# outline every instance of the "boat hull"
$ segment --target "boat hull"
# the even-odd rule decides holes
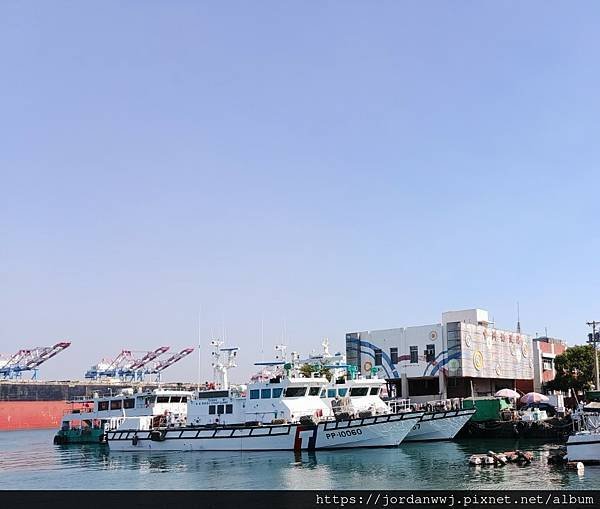
[[[457,410],[427,413],[415,424],[404,440],[405,442],[418,441],[448,440],[455,437],[476,411],[475,409],[464,409],[462,410]]]
[[[0,401],[0,431],[9,430],[34,429],[56,428],[60,425],[63,414],[69,409],[66,401]]]
[[[567,448],[567,461],[576,461],[586,463],[600,463],[600,433],[583,433],[569,436],[566,446]]]
[[[75,429],[59,430],[53,440],[55,445],[78,444],[100,444],[105,442],[104,429]]]
[[[313,425],[293,424],[208,428],[169,428],[161,430],[145,431],[130,429],[120,429],[106,433],[111,451],[250,451],[273,450],[309,450],[366,447],[390,447],[399,445],[423,413],[418,412],[409,414],[384,415],[375,417],[353,419],[345,421],[326,421]]]

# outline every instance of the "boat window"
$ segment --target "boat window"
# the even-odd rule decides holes
[[[274,388],[272,391],[272,396],[273,398],[277,398],[281,397],[283,390],[282,388]]]
[[[369,389],[368,387],[352,387],[350,390],[350,396],[364,396],[368,395]]]
[[[109,402],[107,401],[99,401],[98,404],[98,409],[99,411],[108,410],[109,406]]]
[[[168,403],[169,401],[169,396],[158,396],[157,399],[157,403]]]
[[[177,403],[181,402],[181,397],[179,396],[171,396],[171,398],[170,402],[173,403]]]
[[[324,387],[323,389],[321,389],[320,397],[322,398],[326,398],[327,396],[327,391]]]
[[[182,403],[186,403],[187,401],[187,396],[183,396],[182,395],[181,400]]]
[[[209,405],[209,415],[214,415],[216,410],[216,406],[214,405]]]
[[[271,389],[262,389],[261,392],[261,399],[270,399],[271,397]]]
[[[347,393],[348,389],[346,388],[339,388],[338,391],[338,393],[340,397],[344,397]]]
[[[398,348],[396,347],[391,347],[390,349],[390,353],[391,363],[393,364],[397,364],[399,359],[398,358]]]
[[[227,404],[226,407],[226,414],[232,414],[233,412],[233,405],[231,404]]]
[[[327,397],[330,398],[335,398],[336,396],[336,389],[328,389],[327,393]]]
[[[377,387],[372,387],[370,390],[370,395],[378,395],[379,391],[379,388]]]
[[[123,403],[123,407],[128,409],[130,408],[134,408],[135,406],[135,399],[131,398],[129,399],[125,399]]]
[[[320,388],[318,387],[310,387],[309,390],[309,395],[312,396],[318,396],[320,392]]]
[[[287,387],[285,390],[284,397],[300,397],[305,396],[306,392],[306,388],[307,387],[304,386],[300,387]]]
[[[111,410],[120,409],[122,408],[122,400],[111,400],[110,403],[110,408]]]
[[[250,399],[259,399],[260,391],[257,389],[252,389],[254,390],[250,390]]]
[[[225,413],[224,405],[223,404],[219,404],[217,407],[217,414],[220,414],[218,415]]]

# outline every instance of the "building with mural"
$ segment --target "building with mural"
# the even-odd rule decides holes
[[[357,365],[360,372],[367,376],[375,371],[388,380],[389,390],[397,397],[410,398],[416,401],[425,401],[433,398],[462,397],[491,395],[501,388],[517,389],[526,392],[534,390],[535,364],[538,356],[534,349],[532,337],[520,332],[496,328],[489,320],[487,311],[480,309],[443,312],[441,323],[419,326],[346,333],[347,363]]]

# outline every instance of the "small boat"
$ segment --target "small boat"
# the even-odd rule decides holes
[[[184,422],[187,411],[187,403],[194,393],[190,391],[159,389],[134,393],[133,388],[123,389],[119,394],[100,396],[96,393],[93,397],[70,401],[71,410],[62,417],[61,426],[54,438],[54,444],[59,444],[106,443],[106,431],[110,429],[116,429],[127,416],[144,416],[161,421],[166,425],[172,425]]]
[[[566,445],[567,450],[566,461],[571,462],[594,463],[600,463],[600,403],[596,402],[592,402],[580,409],[573,415],[574,425],[579,430],[569,436]]]

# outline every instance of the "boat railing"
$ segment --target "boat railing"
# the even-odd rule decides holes
[[[386,401],[386,403],[392,412],[393,413],[397,413],[408,412],[412,410],[413,408],[411,404],[410,399],[397,398],[391,399]]]

